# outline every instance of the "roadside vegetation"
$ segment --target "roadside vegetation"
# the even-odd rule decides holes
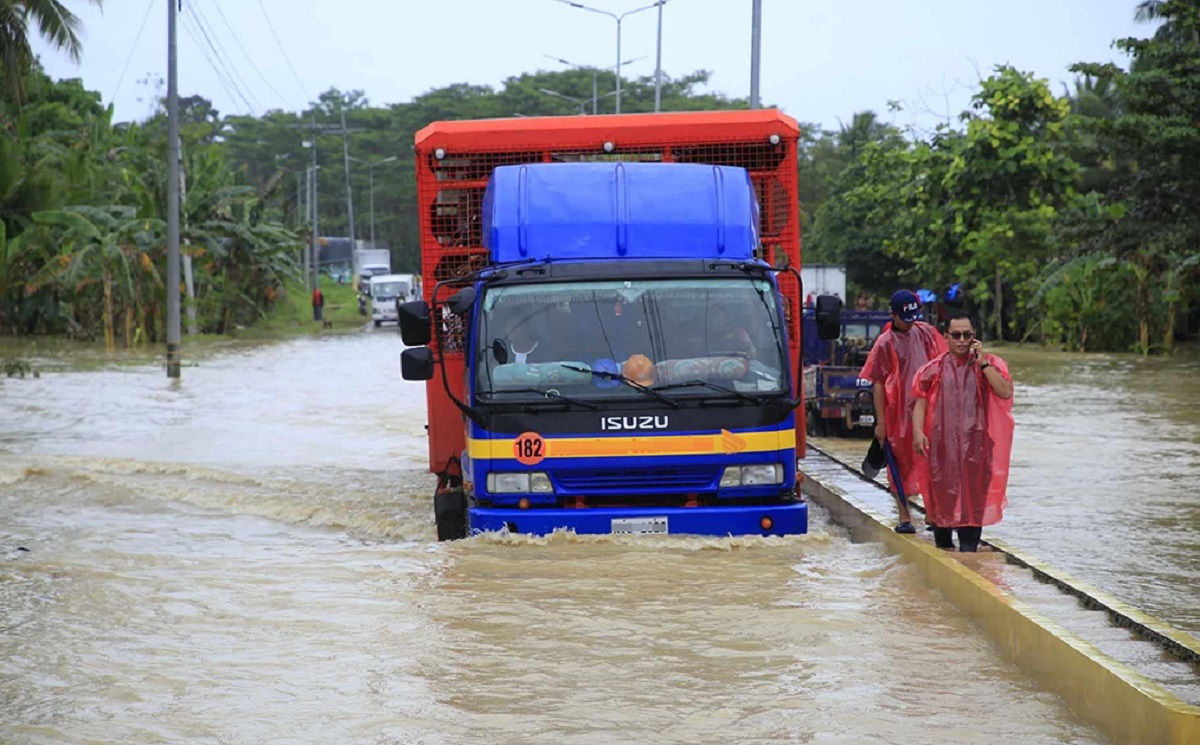
[[[1200,0],[1148,0],[1130,5],[1148,36],[1115,41],[1131,57],[1128,69],[1082,61],[1071,68],[1077,79],[1066,91],[1013,67],[999,67],[980,83],[968,111],[928,132],[890,126],[875,112],[858,112],[836,130],[803,123],[800,186],[806,262],[844,263],[853,289],[883,298],[899,285],[939,290],[961,282],[969,305],[982,315],[992,339],[1039,342],[1073,350],[1170,353],[1200,320]],[[258,116],[224,116],[200,95],[181,99],[184,162],[183,249],[192,264],[194,332],[215,335],[327,333],[313,319],[299,264],[309,225],[303,217],[302,176],[314,158],[306,123],[339,123],[343,112],[350,128],[357,236],[370,234],[368,168],[360,163],[392,160],[373,168],[375,234],[391,249],[395,271],[419,271],[417,208],[411,146],[415,132],[433,120],[572,114],[591,109],[593,79],[601,92],[613,89],[612,71],[577,69],[516,75],[497,87],[462,84],[432,90],[404,104],[374,105],[359,91],[327,90],[305,112],[270,111]],[[0,39],[4,87],[0,92],[0,334],[52,334],[103,342],[108,348],[156,344],[164,339],[166,121],[161,109],[142,122],[116,123],[98,95],[74,80],[50,81],[12,33]],[[349,234],[341,135],[325,132],[316,136],[322,235]],[[746,108],[747,101],[705,91],[706,71],[664,80],[663,110]],[[29,10],[29,29],[77,52],[75,29],[59,2],[1,4]],[[363,325],[350,287],[323,278],[327,316],[335,330]],[[630,113],[653,110],[653,80],[647,77],[623,83],[622,109]],[[579,105],[541,93],[544,88],[581,101]],[[598,112],[611,112],[612,97],[602,97]]]
[[[819,173],[818,194],[806,201],[806,260],[845,262],[852,281],[866,291],[882,294],[903,283],[940,290],[961,281],[969,303],[982,313],[993,338],[1036,341],[1080,351],[1172,352],[1185,326],[1194,334],[1200,324],[1200,13],[1200,0],[1152,0],[1136,5],[1136,18],[1154,26],[1150,38],[1117,40],[1114,46],[1132,56],[1129,71],[1112,65],[1081,62],[1070,68],[1077,76],[1073,89],[1056,96],[1046,81],[1004,66],[983,82],[959,121],[922,136],[882,124],[868,111],[839,131],[815,134],[807,140],[801,172]]]

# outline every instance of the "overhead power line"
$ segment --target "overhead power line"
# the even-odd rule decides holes
[[[233,26],[229,21],[222,9],[219,0],[212,0],[212,4],[221,20],[224,24],[233,40],[258,77],[271,92],[287,107],[289,102],[271,83],[264,75],[241,41]]]
[[[200,51],[217,77],[218,82],[225,91],[234,106],[241,110],[242,106],[239,102],[239,95],[231,85],[231,81],[227,80],[226,75],[213,59],[208,49],[193,29],[190,17],[186,13],[179,16],[182,27]],[[254,113],[248,102],[244,102],[247,113]]]
[[[191,14],[192,19],[197,25],[202,35],[220,64],[224,67],[239,95],[251,110],[251,114],[257,113],[254,110],[262,108],[236,67],[229,60],[229,56],[214,31],[210,34],[211,27],[199,6],[199,3],[193,1],[185,5],[185,11]]]
[[[307,101],[311,103],[311,98],[290,60],[275,30],[262,0],[258,0],[258,3],[271,34],[284,60],[292,74],[295,81],[298,86],[303,93]]]
[[[123,81],[135,52],[138,46],[143,32],[146,26],[152,10],[155,4],[156,0],[148,0],[147,7],[144,16],[122,70],[109,101],[114,101]]]

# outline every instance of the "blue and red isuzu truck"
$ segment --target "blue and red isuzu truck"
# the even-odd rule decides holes
[[[807,531],[807,507],[797,488],[797,457],[803,453],[804,409],[798,369],[801,296],[796,121],[774,110],[434,122],[415,136],[425,297],[400,307],[404,378],[427,381],[430,470],[439,476],[434,502],[438,536],[442,541],[490,530],[543,534],[562,528],[581,533],[793,534]]]

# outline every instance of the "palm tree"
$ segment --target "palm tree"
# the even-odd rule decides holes
[[[1179,20],[1167,5],[1167,0],[1144,0],[1136,5],[1135,20],[1140,23],[1155,23],[1162,20],[1162,24],[1155,32],[1155,38],[1162,40],[1174,39],[1179,40],[1195,39],[1197,35],[1196,29],[1190,28]],[[1194,10],[1200,11],[1200,0],[1179,0],[1183,5],[1189,6]]]
[[[79,62],[82,49],[79,34],[81,25],[79,19],[59,0],[0,0],[0,63],[3,67],[9,95],[19,102],[22,93],[21,78],[29,69],[34,59],[29,37],[29,26],[31,21],[36,26],[38,33],[58,49],[66,51],[73,61]],[[102,0],[83,0],[98,6],[102,5]]]

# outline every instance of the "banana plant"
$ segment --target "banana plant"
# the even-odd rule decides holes
[[[162,281],[148,253],[162,242],[165,226],[159,219],[138,217],[134,208],[122,206],[76,206],[58,210],[41,211],[33,215],[34,222],[49,227],[59,240],[60,253],[35,276],[30,284],[35,287],[54,282],[64,286],[76,296],[78,303],[88,303],[90,290],[98,285],[102,303],[101,312],[106,350],[115,350],[115,329],[118,311],[124,314],[126,346],[132,345],[135,336],[134,321],[139,316],[145,329],[146,284],[161,286]]]

